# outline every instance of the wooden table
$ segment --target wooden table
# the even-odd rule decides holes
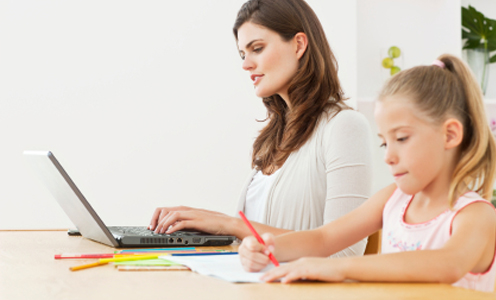
[[[0,299],[16,300],[21,299],[192,299],[254,299],[258,300],[267,299],[407,299],[496,299],[496,293],[486,293],[473,291],[442,284],[395,284],[373,283],[311,283],[281,284],[277,283],[267,284],[235,284],[187,271],[167,271],[127,272],[119,271],[111,264],[75,272],[70,272],[68,267],[95,260],[54,260],[54,254],[63,253],[110,253],[116,249],[79,237],[70,237],[63,231],[0,231]]]

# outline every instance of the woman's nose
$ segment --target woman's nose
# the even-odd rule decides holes
[[[243,59],[242,68],[247,71],[248,71],[254,68],[254,64],[252,60],[250,58],[246,57],[245,57],[244,61]]]

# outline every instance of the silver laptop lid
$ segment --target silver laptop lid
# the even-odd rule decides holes
[[[110,246],[119,247],[119,244],[76,186],[50,151],[24,151],[24,155],[40,179],[46,186],[58,202],[67,215],[83,236]]]

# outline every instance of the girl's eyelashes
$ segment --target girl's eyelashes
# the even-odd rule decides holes
[[[397,138],[396,141],[399,142],[405,142],[409,137],[407,136],[405,137]],[[380,147],[384,147],[385,149],[387,147],[387,143],[386,142],[382,142],[384,143],[380,144]]]

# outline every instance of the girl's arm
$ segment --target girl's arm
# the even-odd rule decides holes
[[[258,271],[262,269],[271,262],[265,252],[272,249],[273,253],[279,261],[289,261],[306,256],[314,256],[325,257],[348,247],[377,231],[382,227],[382,212],[385,204],[396,188],[396,185],[393,184],[380,191],[356,209],[344,216],[328,224],[314,230],[294,232],[281,235],[274,239],[271,236],[263,235],[267,248],[258,243],[255,238],[251,237],[246,238],[240,246],[239,251],[242,263],[245,269],[249,271]]]
[[[263,279],[269,281],[283,277],[282,282],[288,282],[300,279],[310,279],[328,281],[341,281],[347,279],[363,281],[402,282],[431,282],[454,283],[464,276],[467,272],[480,273],[486,272],[491,265],[495,253],[496,231],[496,215],[493,208],[485,203],[474,203],[463,209],[455,218],[453,225],[452,236],[443,248],[436,250],[422,250],[388,254],[323,260],[314,258],[305,258],[265,273]]]

